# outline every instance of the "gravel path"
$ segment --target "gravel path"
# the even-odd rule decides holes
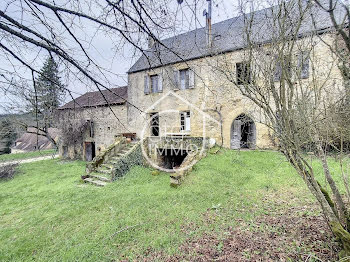
[[[17,164],[29,163],[38,161],[51,159],[56,158],[59,156],[57,155],[53,155],[55,156],[49,155],[47,156],[37,157],[28,159],[24,159],[14,160],[4,162],[0,162],[0,167],[3,166],[11,164],[14,164],[19,163]]]

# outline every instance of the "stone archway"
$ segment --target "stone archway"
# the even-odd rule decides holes
[[[244,114],[241,114],[234,120],[231,126],[231,141],[230,145],[231,149],[242,149],[240,148],[254,149],[256,144],[256,126],[254,122],[251,118]]]

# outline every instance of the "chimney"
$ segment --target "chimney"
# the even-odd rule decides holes
[[[148,38],[148,47],[150,50],[153,46],[155,41],[154,40],[150,35]]]
[[[212,0],[207,0],[208,4],[208,11],[204,10],[203,14],[206,18],[206,39],[207,45],[210,49],[212,46],[212,26],[211,22],[212,8]]]

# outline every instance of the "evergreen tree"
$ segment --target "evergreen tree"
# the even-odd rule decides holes
[[[35,86],[36,92],[32,96],[31,107],[31,111],[36,115],[38,119],[44,126],[44,128],[50,127],[52,124],[53,111],[61,105],[64,100],[65,94],[65,90],[60,78],[57,64],[52,57],[48,57],[43,66],[38,77],[34,80],[36,80]]]
[[[11,152],[11,150],[10,148],[16,138],[16,134],[14,128],[8,120],[2,120],[0,123],[0,155],[3,154],[7,154]]]

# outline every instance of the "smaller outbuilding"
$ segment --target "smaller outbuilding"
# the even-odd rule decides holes
[[[97,154],[115,142],[117,136],[122,136],[131,137],[134,135],[127,126],[127,87],[125,87],[113,88],[101,91],[88,92],[64,105],[59,108],[56,113],[56,126],[60,129],[59,144],[59,154],[62,158],[77,159],[82,159],[90,162]]]
[[[35,151],[39,150],[43,150],[54,149],[55,145],[45,136],[43,132],[39,131],[37,133],[36,128],[28,128],[26,133],[24,133],[20,138],[16,139],[13,147],[11,147],[11,153],[17,153]],[[58,137],[59,130],[56,128],[48,128],[48,132],[50,136],[53,140],[57,141]]]

